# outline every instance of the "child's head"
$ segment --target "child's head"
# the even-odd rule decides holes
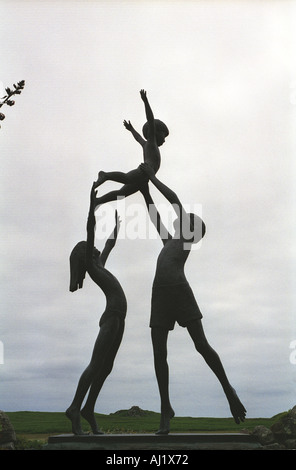
[[[164,143],[165,139],[169,134],[169,131],[166,125],[161,121],[157,119],[154,119],[156,135],[157,145],[160,146]],[[145,138],[148,139],[149,135],[149,124],[150,123],[146,122],[143,127],[142,131]]]

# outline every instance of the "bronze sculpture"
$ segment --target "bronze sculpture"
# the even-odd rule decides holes
[[[161,158],[159,148],[165,141],[165,138],[169,135],[169,131],[166,125],[161,121],[155,118],[147,98],[146,92],[141,89],[140,94],[145,106],[147,122],[143,125],[143,134],[145,139],[135,130],[130,122],[124,121],[125,128],[130,131],[136,140],[143,148],[143,156],[144,162],[150,165],[156,174],[160,166]],[[147,179],[139,167],[126,173],[116,171],[114,172],[108,172],[100,171],[95,187],[97,188],[102,185],[105,181],[110,180],[125,184],[118,190],[112,191],[96,199],[96,208],[105,203],[129,196],[137,192]]]
[[[80,421],[80,414],[88,421],[94,434],[103,433],[98,429],[94,414],[94,408],[99,393],[106,379],[112,370],[114,361],[123,336],[127,306],[126,297],[120,284],[113,274],[104,267],[110,253],[116,243],[120,222],[117,211],[115,215],[115,228],[106,243],[102,253],[94,247],[95,225],[95,184],[92,185],[90,199],[90,205],[87,223],[87,241],[79,242],[72,251],[70,258],[70,291],[73,292],[82,287],[86,271],[92,280],[101,288],[106,298],[106,308],[100,319],[100,330],[94,346],[90,363],[81,375],[73,401],[65,413],[71,421],[73,434],[83,434]],[[83,409],[81,409],[82,403],[88,391],[89,393]]]
[[[155,119],[144,90],[139,93],[145,105],[147,121],[143,128],[143,133],[147,140],[143,139],[135,130],[130,122],[124,121],[126,127],[143,148],[144,162],[138,168],[127,173],[117,172],[99,172],[98,180],[92,184],[90,206],[87,227],[87,242],[79,242],[73,250],[70,258],[71,272],[70,290],[74,291],[82,286],[86,271],[95,283],[102,289],[106,296],[107,305],[100,321],[100,331],[96,341],[90,363],[81,376],[74,398],[66,413],[72,424],[73,434],[81,434],[80,414],[89,422],[94,433],[100,434],[94,415],[94,407],[99,393],[107,377],[110,373],[123,335],[127,305],[124,293],[117,279],[105,269],[105,263],[111,250],[115,245],[120,223],[117,213],[115,217],[116,222],[114,231],[107,241],[102,254],[94,246],[95,219],[94,212],[101,204],[134,194],[138,190],[143,194],[150,218],[157,230],[163,243],[163,247],[158,257],[152,292],[150,322],[155,372],[159,389],[161,405],[161,414],[160,427],[156,434],[168,434],[170,430],[170,421],[175,414],[170,402],[169,393],[169,369],[167,359],[167,343],[169,331],[173,330],[176,321],[183,327],[187,329],[196,349],[201,355],[219,380],[229,404],[231,412],[237,424],[244,421],[246,413],[245,409],[228,379],[221,361],[217,353],[208,342],[203,329],[201,313],[192,290],[185,276],[184,268],[192,246],[204,237],[206,229],[204,222],[196,215],[187,213],[176,194],[156,177],[160,164],[159,146],[163,144],[169,132],[165,124]],[[175,232],[172,236],[163,224],[149,191],[149,181],[157,188],[173,207],[177,215],[174,225]],[[98,189],[107,179],[125,184],[121,189],[96,197]],[[82,403],[89,389],[89,393],[85,406],[81,409]]]
[[[155,370],[161,399],[161,420],[158,434],[167,434],[170,429],[170,420],[174,415],[174,411],[170,403],[169,394],[169,369],[167,361],[167,342],[169,330],[173,330],[176,320],[181,327],[186,327],[194,343],[196,349],[203,357],[220,382],[230,406],[231,412],[237,424],[244,420],[246,412],[235,391],[229,382],[220,359],[218,355],[209,344],[206,338],[201,321],[202,316],[184,272],[184,266],[190,252],[190,245],[201,240],[206,230],[204,222],[197,216],[193,214],[187,214],[177,196],[173,191],[157,179],[151,167],[146,164],[142,164],[141,169],[155,186],[172,205],[176,212],[177,218],[174,223],[175,232],[173,236],[166,230],[162,223],[147,186],[142,191],[151,219],[162,238],[163,246],[158,258],[152,293],[150,323],[154,357]]]

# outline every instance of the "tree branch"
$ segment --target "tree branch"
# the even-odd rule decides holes
[[[0,98],[0,108],[5,104],[9,106],[13,106],[15,103],[15,101],[10,99],[12,96],[21,94],[22,90],[23,90],[25,85],[25,81],[23,80],[15,84],[13,84],[14,89],[10,89],[9,87],[5,88],[6,93],[7,93],[4,97]],[[0,113],[0,120],[4,120],[6,116],[2,113]]]

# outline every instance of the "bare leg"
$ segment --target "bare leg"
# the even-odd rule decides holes
[[[113,181],[124,184],[135,184],[140,185],[147,181],[147,177],[138,169],[134,169],[126,173],[117,171],[112,172],[108,172],[100,171],[98,174],[98,178],[95,187],[98,187],[107,181]]]
[[[118,190],[112,191],[100,197],[96,198],[95,205],[96,203],[96,209],[101,205],[108,202],[115,201],[118,199],[124,198],[129,196],[135,193],[139,190],[139,186],[132,184],[127,184],[123,186]]]
[[[151,330],[154,358],[155,371],[160,394],[161,406],[161,416],[160,427],[156,434],[168,434],[170,430],[170,421],[174,416],[174,411],[170,403],[169,396],[169,369],[167,361],[167,346],[168,330],[160,328],[152,328]]]
[[[96,184],[95,182],[95,187],[97,187],[103,184],[104,182],[109,180],[117,182],[124,184],[128,183],[128,178],[126,173],[117,171],[112,172],[108,172],[100,171],[98,174],[98,178]]]
[[[124,321],[120,321],[120,323],[117,335],[112,345],[109,355],[104,364],[100,372],[92,383],[87,400],[81,412],[82,417],[88,421],[91,426],[92,430],[94,434],[102,434],[102,431],[99,430],[95,419],[94,410],[96,401],[102,387],[107,377],[108,377],[112,370],[115,358],[122,340],[125,325]]]
[[[82,403],[89,388],[94,379],[95,379],[107,358],[114,339],[117,335],[119,324],[119,319],[116,317],[110,317],[112,318],[101,326],[93,351],[91,360],[88,366],[81,375],[73,401],[66,411],[66,416],[72,421],[72,432],[75,434],[83,434],[80,421],[80,410]]]
[[[202,355],[206,362],[217,377],[222,386],[223,389],[230,406],[231,412],[236,423],[238,424],[245,419],[246,410],[240,401],[235,391],[229,382],[220,359],[218,355],[209,344],[205,336],[201,320],[197,320],[189,324],[187,328],[198,352]]]

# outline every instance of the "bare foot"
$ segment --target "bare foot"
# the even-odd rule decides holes
[[[160,427],[158,431],[154,434],[161,435],[168,434],[170,431],[170,421],[175,415],[174,411],[170,406],[170,408],[162,412],[161,413]]]
[[[73,434],[78,435],[83,435],[85,434],[82,430],[80,422],[80,413],[78,409],[77,408],[69,407],[66,411],[66,415],[70,420],[72,424],[72,430]]]
[[[227,396],[231,412],[236,423],[239,424],[245,420],[246,410],[241,402],[238,397],[235,390],[232,388],[230,392]]]
[[[94,414],[93,412],[89,412],[86,408],[83,408],[81,411],[81,416],[86,420],[87,420],[91,427],[93,434],[104,434],[102,431],[98,429]]]
[[[98,174],[98,178],[96,182],[95,183],[94,187],[96,188],[98,187],[106,181],[105,174],[105,172],[104,171],[100,171]]]

